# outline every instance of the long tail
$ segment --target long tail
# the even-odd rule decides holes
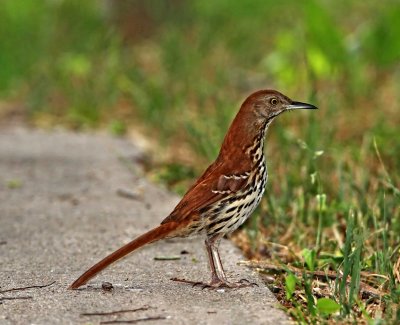
[[[168,222],[170,223],[163,224],[151,230],[130,242],[109,255],[93,266],[84,273],[75,281],[70,285],[69,289],[76,289],[89,281],[93,277],[111,264],[115,262],[128,254],[146,244],[154,242],[161,239],[165,238],[173,232],[176,228],[176,222]]]

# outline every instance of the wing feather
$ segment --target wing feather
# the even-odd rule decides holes
[[[203,175],[198,180],[187,192],[182,199],[166,219],[163,220],[162,224],[172,221],[177,222],[181,221],[193,215],[198,213],[198,211],[222,199],[231,193],[235,193],[245,188],[249,181],[250,172],[247,168],[244,170],[236,170],[220,164],[219,165],[217,160],[214,164],[210,165]],[[232,171],[229,175],[224,172],[228,170]]]

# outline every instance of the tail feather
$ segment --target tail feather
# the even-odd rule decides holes
[[[83,285],[97,274],[110,265],[133,251],[149,243],[151,243],[167,237],[169,235],[176,229],[176,222],[171,222],[169,223],[163,224],[151,230],[128,243],[106,257],[93,266],[84,273],[75,281],[70,285],[69,289],[76,289]]]

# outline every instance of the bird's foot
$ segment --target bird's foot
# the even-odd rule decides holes
[[[258,284],[253,282],[251,282],[246,279],[242,279],[237,282],[230,282],[226,280],[218,279],[214,280],[209,283],[190,281],[190,280],[175,278],[171,278],[172,281],[175,281],[190,284],[194,287],[201,287],[202,289],[206,289],[215,290],[228,288],[231,289],[238,288],[242,288],[254,286],[258,286]]]
[[[248,286],[257,286],[258,288],[258,284],[254,282],[252,282],[244,278],[241,279],[237,282],[243,284],[244,284]]]
[[[230,282],[226,280],[219,279],[215,281],[212,281],[209,285],[210,287],[214,289],[225,288],[242,288],[254,286],[258,286],[258,284],[250,281],[246,279],[240,279],[239,281],[235,282]]]
[[[194,287],[197,286],[202,286],[206,285],[205,283],[196,281],[192,281],[184,279],[176,278],[171,278],[170,280],[174,281],[179,282],[190,284]]]

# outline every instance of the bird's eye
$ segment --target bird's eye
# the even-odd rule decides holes
[[[274,106],[278,104],[278,100],[275,98],[271,98],[270,100],[270,104]]]

